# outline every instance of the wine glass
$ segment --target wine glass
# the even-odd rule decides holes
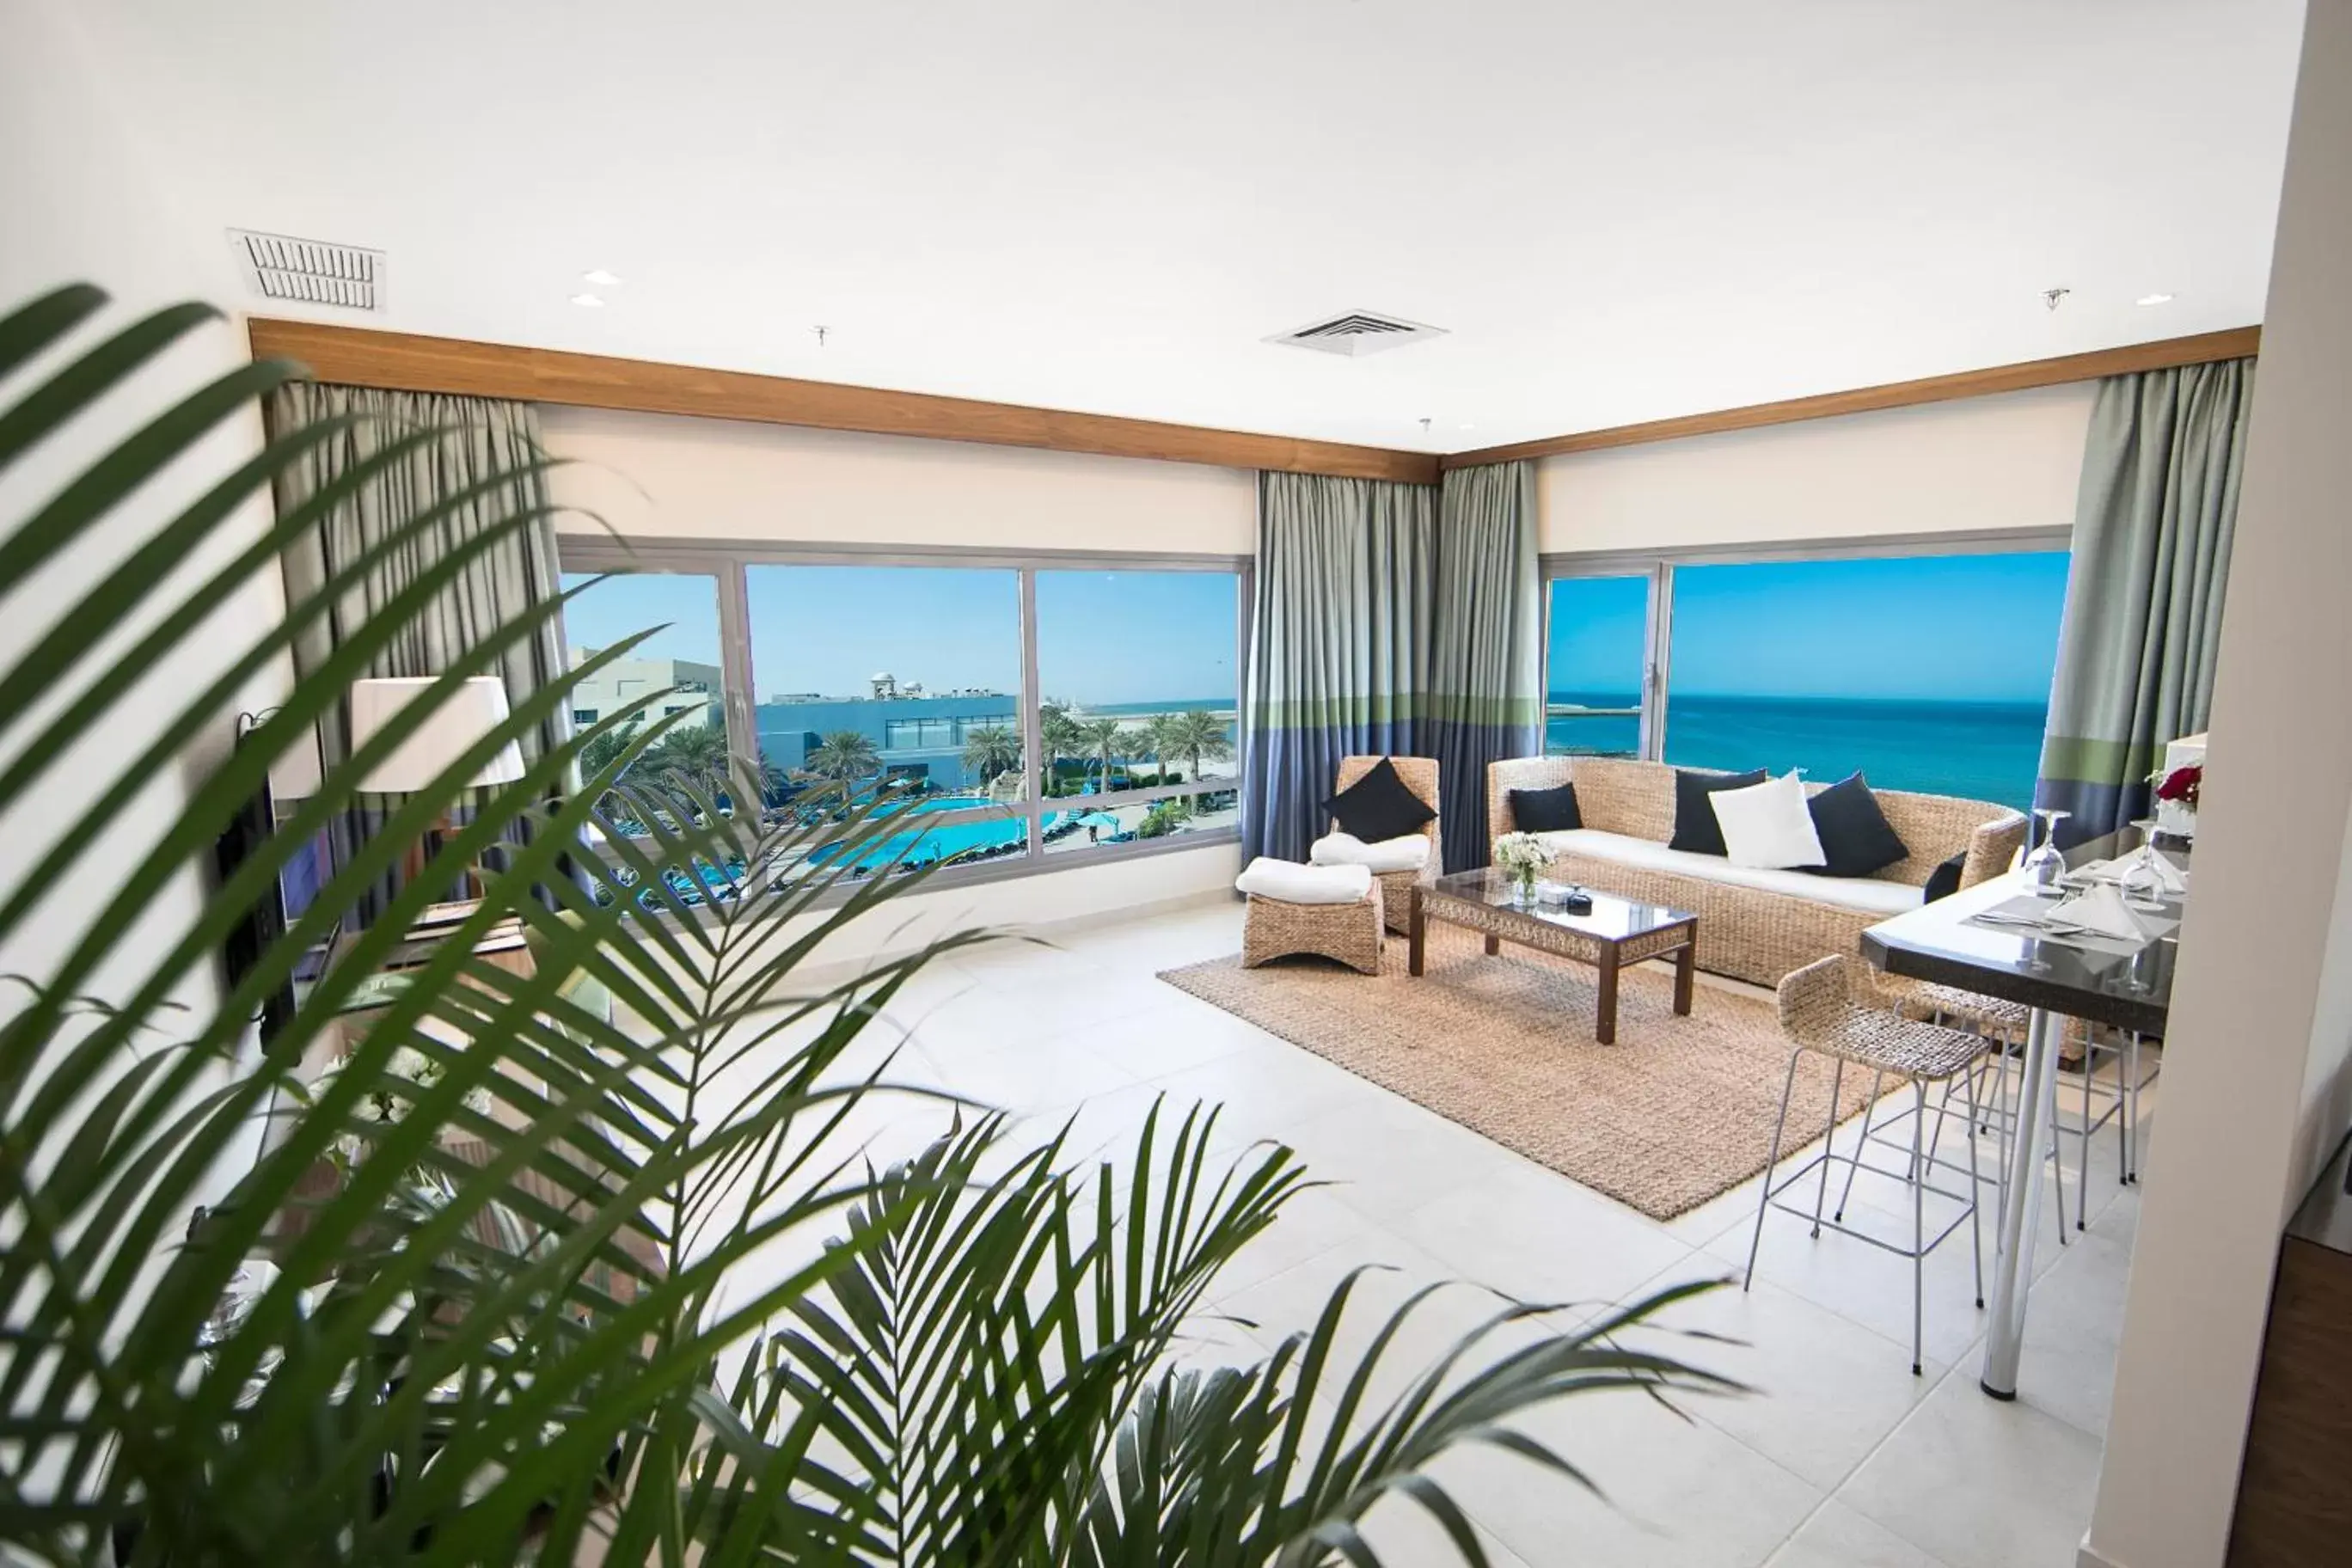
[[[2053,841],[2059,823],[2071,818],[2071,812],[2053,808],[2035,808],[2034,815],[2044,822],[2041,844],[2025,856],[2021,863],[2030,889],[2038,896],[2056,896],[2067,871],[2064,856]]]
[[[2163,904],[2164,881],[2155,863],[2157,852],[2152,840],[2156,824],[2152,819],[2137,819],[2130,825],[2138,832],[2139,845],[2118,880],[2119,890],[2127,903],[2144,909],[2160,909]]]

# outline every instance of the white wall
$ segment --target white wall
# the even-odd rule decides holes
[[[1625,551],[1979,530],[2071,527],[2094,384],[2080,384],[1546,458],[1538,469],[1543,552]]]
[[[66,0],[9,0],[0,71],[0,204],[8,234],[0,247],[0,310],[68,281],[94,281],[112,293],[117,303],[69,346],[82,349],[152,307],[191,298],[228,300],[233,284],[225,241],[216,254],[189,250],[112,92],[114,81],[86,47]],[[0,883],[24,869],[27,857],[89,804],[94,789],[152,741],[157,726],[216,673],[207,655],[246,645],[283,616],[274,572],[218,605],[215,622],[130,690],[96,742],[86,746],[26,797],[0,805]],[[120,883],[122,854],[160,832],[177,814],[190,784],[229,749],[235,711],[276,700],[289,676],[283,667],[251,683],[176,770],[167,768],[90,848],[72,877],[58,879],[41,916],[0,950],[0,970],[44,974]],[[69,552],[0,603],[0,661],[17,658],[58,612],[95,584],[132,542],[259,447],[257,409],[229,419],[160,481],[114,510],[93,548]],[[0,529],[13,527],[82,466],[168,404],[247,358],[240,330],[226,321],[201,331],[123,385],[0,481]],[[192,915],[201,890],[190,877],[116,932],[125,960],[109,978],[142,972],[155,950],[142,931],[174,931]],[[188,573],[211,569],[268,525],[266,499],[246,508]],[[52,369],[67,356],[53,352],[39,369]]]
[[[2352,297],[2344,290],[2344,257],[2352,254],[2352,3],[2319,0],[2309,7],[2219,662],[2210,752],[2213,765],[2200,815],[2197,885],[2183,932],[2166,1061],[2162,1123],[2147,1166],[2102,1478],[2083,1563],[2117,1568],[2215,1568],[2224,1558],[2282,1226],[2344,1121],[2352,1044],[2352,708],[2330,697],[2352,687],[2352,617],[2344,613],[2345,584],[2352,582]]]
[[[572,461],[552,480],[557,501],[597,514],[625,535],[836,543],[1248,553],[1255,550],[1255,482],[1251,472],[1211,467],[911,438],[809,430],[742,422],[550,406],[541,412],[545,442],[553,455]],[[572,516],[559,525],[575,532],[595,527],[586,517]]]

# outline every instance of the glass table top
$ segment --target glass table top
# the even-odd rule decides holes
[[[1495,868],[1487,868],[1441,876],[1430,890],[1440,895],[1512,912],[1541,922],[1612,942],[1644,934],[1696,919],[1692,912],[1631,900],[1589,888],[1582,889],[1592,898],[1591,912],[1579,915],[1540,900],[1547,891],[1556,897],[1570,884],[1538,880],[1536,900],[1522,906],[1513,879]]]

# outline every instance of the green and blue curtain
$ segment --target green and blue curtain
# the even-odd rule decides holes
[[[1485,863],[1484,771],[1489,760],[1528,753],[1539,743],[1540,610],[1531,467],[1524,463],[1449,472],[1444,487],[1274,472],[1262,474],[1250,668],[1243,704],[1244,775],[1243,835],[1245,853],[1301,861],[1327,826],[1319,805],[1331,792],[1339,761],[1349,754],[1427,755],[1440,760],[1444,861],[1450,870]]]
[[[2058,834],[2063,846],[2104,835],[2150,814],[2152,773],[2169,740],[2207,728],[2254,380],[2254,361],[2237,359],[2105,378],[2095,394],[2079,490],[2066,605],[2035,805],[2072,814]]]

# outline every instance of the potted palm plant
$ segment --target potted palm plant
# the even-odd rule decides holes
[[[327,944],[341,910],[470,785],[476,763],[461,758],[331,870],[321,894],[221,993],[214,952],[326,823],[351,807],[365,770],[517,640],[562,612],[559,595],[484,637],[201,896],[163,910],[169,940],[126,948],[122,910],[194,880],[224,822],[429,598],[546,511],[518,499],[467,536],[442,538],[448,509],[427,497],[392,526],[384,551],[446,546],[216,765],[150,838],[121,838],[110,889],[0,1001],[0,1291],[9,1330],[0,1386],[9,1420],[0,1555],[38,1563],[501,1563],[1020,1564],[1377,1563],[1360,1526],[1384,1499],[1430,1510],[1468,1562],[1481,1549],[1429,1466],[1450,1447],[1493,1443],[1575,1475],[1509,1424],[1537,1403],[1597,1388],[1712,1392],[1722,1380],[1617,1344],[1613,1332],[1676,1293],[1496,1357],[1490,1328],[1539,1310],[1512,1303],[1387,1404],[1365,1392],[1395,1324],[1360,1358],[1335,1349],[1349,1289],[1262,1363],[1214,1371],[1171,1370],[1165,1354],[1226,1263],[1276,1222],[1307,1178],[1286,1148],[1212,1158],[1212,1112],[1156,1115],[1117,1163],[1079,1162],[1058,1142],[1013,1150],[1003,1120],[974,1106],[919,1156],[875,1171],[853,1155],[860,1109],[937,1093],[897,1086],[882,1021],[927,962],[987,936],[961,931],[849,976],[811,966],[828,941],[923,878],[845,875],[887,848],[888,815],[871,800],[816,824],[731,806],[708,780],[672,773],[645,794],[642,763],[677,727],[647,697],[551,745],[485,800],[366,929]],[[0,876],[0,942],[50,910],[44,892],[219,720],[216,690],[197,691],[130,742],[92,750],[129,676],[184,651],[217,604],[352,494],[334,485],[244,539],[236,507],[348,420],[293,429],[177,514],[136,522],[113,510],[248,400],[301,373],[268,361],[221,376],[0,532],[0,597],[67,552],[96,563],[0,673],[0,799],[111,753],[69,820],[26,823]],[[98,396],[210,313],[176,308],[73,353],[103,297],[75,286],[0,318],[0,468],[75,428]],[[391,987],[386,968],[436,882],[472,863],[488,867],[481,902]],[[481,741],[492,750],[573,709],[572,689],[643,639],[625,639],[551,677]],[[224,657],[234,678],[346,602],[341,573]],[[258,1048],[253,1013],[325,943],[330,957]],[[534,963],[522,972],[485,959],[475,939],[509,921],[527,931]],[[518,458],[490,493],[527,496],[546,461]],[[317,1063],[360,998],[371,1008],[323,1079]],[[750,762],[731,759],[732,801],[757,799]],[[426,427],[391,441],[406,453],[448,436]],[[606,800],[632,830],[596,828]]]

